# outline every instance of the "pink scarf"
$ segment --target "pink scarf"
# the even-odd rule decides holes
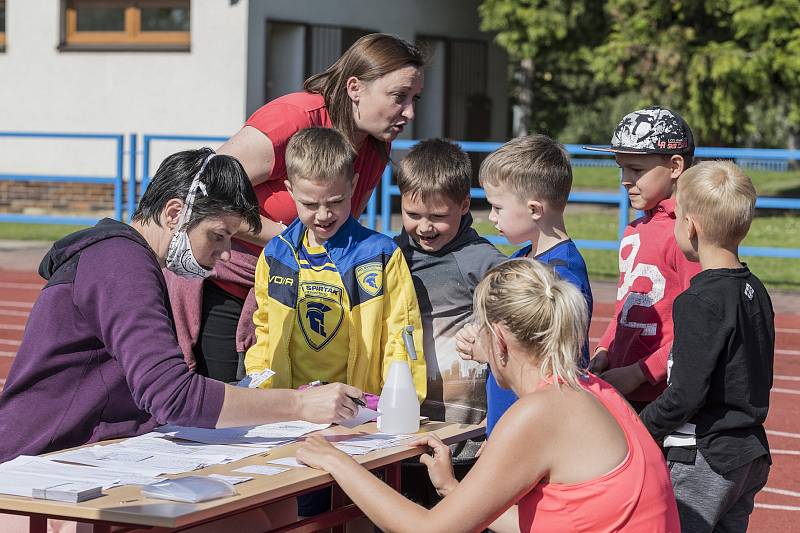
[[[178,341],[189,369],[195,369],[196,363],[193,348],[199,338],[202,307],[203,280],[181,278],[165,268],[162,270],[166,280]],[[236,332],[236,351],[242,353],[255,343],[255,327],[252,320],[252,316],[257,307],[253,288],[257,256],[234,239],[231,244],[231,256],[229,261],[217,263],[208,282],[213,279],[236,283],[250,288],[246,298]]]

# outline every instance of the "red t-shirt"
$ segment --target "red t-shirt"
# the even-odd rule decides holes
[[[617,531],[629,533],[680,533],[680,522],[668,470],[661,451],[636,414],[613,387],[591,374],[587,381],[580,380],[583,387],[600,401],[615,419],[625,434],[628,452],[622,463],[606,474],[591,480],[574,484],[558,484],[541,482],[518,502],[520,532],[548,531],[569,532],[586,532]]]
[[[662,200],[654,209],[627,226],[620,244],[619,259],[620,274],[614,318],[597,344],[608,349],[609,368],[617,368],[638,363],[648,381],[626,396],[629,401],[653,401],[666,387],[667,362],[673,339],[672,305],[677,295],[689,287],[691,278],[701,271],[699,263],[687,261],[674,238],[675,214],[675,199]]]
[[[266,181],[254,187],[258,200],[261,214],[271,220],[288,225],[298,216],[294,203],[284,184],[286,177],[285,153],[287,144],[292,135],[303,128],[315,126],[332,128],[333,125],[322,95],[303,92],[297,92],[280,97],[262,106],[247,120],[246,125],[256,128],[267,136],[273,144],[274,154],[274,165],[271,173]],[[352,215],[357,218],[361,215],[362,208],[379,182],[387,162],[383,154],[377,149],[373,139],[368,138],[358,152],[354,167],[359,176],[352,199]],[[228,292],[241,298],[246,297],[249,288],[230,283],[214,280],[214,282]],[[239,241],[256,255],[260,253],[263,248],[248,242]],[[385,151],[388,155],[391,145],[387,143]]]
[[[292,135],[301,129],[312,126],[333,127],[322,95],[300,92],[286,95],[270,102],[259,109],[247,120],[246,125],[254,127],[265,134],[272,142],[275,156],[274,167],[267,181],[255,187],[262,214],[268,218],[289,225],[297,216],[294,204],[284,184],[286,177],[285,153],[287,144]],[[387,162],[384,157],[375,147],[375,143],[369,138],[359,150],[355,163],[355,171],[359,174],[359,178],[352,200],[352,213],[356,218],[361,215],[361,207],[377,185]]]

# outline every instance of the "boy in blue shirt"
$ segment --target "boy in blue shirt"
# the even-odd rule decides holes
[[[585,262],[566,230],[563,216],[572,182],[572,171],[568,155],[563,146],[545,135],[535,134],[511,140],[486,158],[480,168],[480,182],[493,209],[489,218],[500,232],[513,244],[530,243],[515,253],[512,258],[525,257],[536,259],[551,266],[560,277],[571,282],[580,289],[586,300],[590,318],[593,300]],[[487,417],[487,437],[502,415],[517,399],[513,392],[501,388],[490,372],[486,385],[488,406]],[[475,328],[469,324],[457,334],[457,348],[462,358],[485,361],[485,355],[474,353]],[[588,343],[581,353],[583,368],[588,362]]]

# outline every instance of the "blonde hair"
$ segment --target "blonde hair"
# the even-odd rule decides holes
[[[401,193],[419,197],[424,202],[435,195],[441,195],[460,205],[470,194],[472,168],[469,156],[454,142],[444,139],[435,138],[422,141],[413,146],[409,152],[400,162],[397,177],[397,184]]]
[[[285,156],[287,179],[292,183],[299,179],[304,179],[328,181],[344,176],[348,181],[352,181],[354,174],[354,164],[356,153],[349,142],[345,138],[342,133],[335,129],[319,127],[313,127],[300,130],[292,136],[287,145]]]
[[[539,364],[543,379],[552,377],[557,386],[561,381],[574,388],[579,388],[578,379],[581,373],[577,364],[585,341],[588,319],[587,305],[581,292],[572,284],[557,277],[547,266],[536,260],[521,258],[507,261],[492,268],[476,288],[474,299],[475,316],[480,328],[491,328],[491,324],[503,324],[520,344],[530,351],[532,356]]]
[[[569,157],[563,145],[547,136],[540,134],[534,134],[513,139],[503,145],[484,160],[480,168],[479,177],[481,185],[502,186],[508,187],[514,193],[524,198],[545,201],[554,208],[563,209],[566,205],[571,188],[573,177]]]
[[[341,57],[322,73],[316,74],[305,80],[303,87],[305,91],[322,95],[334,126],[342,131],[349,142],[353,145],[357,131],[353,115],[352,102],[347,91],[347,80],[353,76],[363,82],[371,82],[385,75],[409,65],[422,69],[425,65],[425,59],[421,51],[411,43],[392,35],[381,33],[373,33],[361,37],[343,53]],[[385,143],[373,138],[373,142],[381,153],[388,156]]]
[[[753,219],[757,194],[751,179],[734,163],[727,161],[706,161],[698,164],[687,170],[678,180],[677,202],[683,215],[690,215],[696,217],[702,229],[703,236],[710,242],[722,246],[738,245],[745,238]]]

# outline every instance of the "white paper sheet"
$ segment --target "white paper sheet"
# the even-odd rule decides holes
[[[149,438],[135,437],[119,443],[126,448],[151,454],[156,453],[175,454],[195,458],[200,461],[206,461],[210,457],[225,457],[222,464],[234,461],[269,451],[272,447],[241,446],[224,444],[220,445],[215,445],[184,441],[174,441],[159,433],[159,438]]]
[[[333,445],[341,451],[348,454],[352,456],[356,455],[360,455],[368,453],[372,451],[372,449],[366,447],[354,446],[350,446],[346,444],[342,443],[337,443]]]
[[[370,434],[359,435],[343,441],[338,441],[342,444],[350,446],[363,447],[372,450],[406,445],[408,440],[414,437],[414,435],[396,435],[380,433]]]
[[[291,467],[307,467],[309,466],[298,461],[296,457],[283,457],[285,458],[271,459],[267,459],[267,462],[271,465],[279,465]]]
[[[357,426],[377,419],[378,415],[378,412],[362,406],[358,406],[358,410],[356,416],[350,419],[341,422],[340,425],[349,428],[353,428]]]
[[[163,474],[176,474],[195,470],[203,467],[207,464],[192,457],[185,457],[167,454],[149,454],[145,452],[129,450],[119,445],[108,445],[77,449],[51,455],[50,459],[56,461],[64,461],[103,468],[114,471],[138,473],[151,476],[157,476]],[[220,460],[224,460],[223,456]]]
[[[105,489],[125,484],[142,485],[158,481],[156,478],[138,473],[114,471],[104,468],[67,464],[49,460],[41,457],[27,456],[20,456],[13,460],[0,465],[0,484],[5,489],[9,486],[27,479],[32,476],[49,479],[62,479],[78,481],[96,482]]]
[[[171,437],[209,444],[251,444],[261,446],[276,446],[288,443],[308,433],[327,428],[331,424],[315,424],[303,421],[291,421],[271,424],[220,429],[210,429],[174,426],[170,425],[164,426],[157,430]]]
[[[250,465],[248,466],[242,467],[233,471],[234,472],[263,475],[275,475],[289,470],[289,468],[284,466],[258,465]]]

